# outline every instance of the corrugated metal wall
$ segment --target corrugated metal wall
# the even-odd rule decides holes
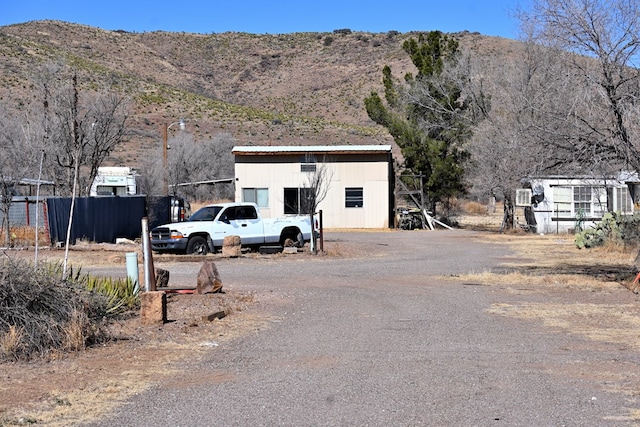
[[[77,198],[74,208],[74,217],[72,223],[70,242],[74,245],[77,239],[85,239],[92,242],[101,243],[115,243],[116,238],[136,239],[141,237],[141,219],[146,216],[146,202],[144,196],[128,196],[126,197],[87,197]],[[67,232],[71,202],[71,198],[48,198],[47,203],[49,230],[52,244],[65,241]]]

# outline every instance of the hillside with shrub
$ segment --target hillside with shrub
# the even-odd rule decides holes
[[[142,156],[161,151],[162,125],[184,118],[188,123],[187,129],[197,142],[225,132],[241,145],[393,144],[387,131],[369,120],[362,101],[373,90],[382,91],[382,68],[389,64],[397,77],[415,70],[402,47],[403,41],[417,33],[370,33],[339,29],[329,33],[256,34],[239,33],[201,34],[158,32],[133,33],[115,29],[109,30],[56,21],[35,21],[0,28],[0,96],[3,104],[19,109],[24,103],[38,101],[31,82],[41,64],[62,62],[77,69],[81,86],[90,91],[109,83],[123,89],[132,100],[131,135],[128,142],[117,150],[107,162],[112,165],[138,166]],[[464,32],[454,34],[465,51],[491,62],[500,63],[513,56],[519,45],[516,41]]]

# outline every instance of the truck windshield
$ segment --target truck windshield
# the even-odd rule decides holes
[[[208,206],[200,209],[190,216],[189,221],[213,221],[222,208],[221,206]]]

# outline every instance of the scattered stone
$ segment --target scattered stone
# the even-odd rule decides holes
[[[224,310],[220,310],[220,311],[215,312],[208,315],[202,316],[202,320],[205,321],[212,321],[216,319],[220,319],[225,318],[227,314]]]
[[[135,241],[125,238],[116,238],[116,242],[115,242],[118,246],[118,244],[122,244],[135,245],[136,243]]]

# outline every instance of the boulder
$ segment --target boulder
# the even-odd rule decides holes
[[[198,274],[196,292],[200,294],[222,292],[222,283],[217,268],[213,262],[209,260],[205,261]]]
[[[234,235],[229,235],[224,238],[223,242],[222,251],[222,255],[225,257],[239,257],[241,254],[241,241],[240,236]]]
[[[163,324],[167,322],[167,304],[166,293],[162,291],[152,291],[150,292],[145,292],[141,294],[141,323],[145,325],[159,324]]]

